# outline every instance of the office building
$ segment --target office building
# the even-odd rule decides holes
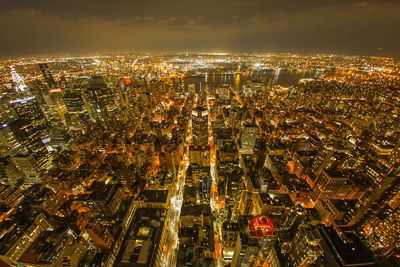
[[[192,132],[193,144],[200,146],[203,146],[208,144],[208,112],[206,108],[202,107],[199,106],[192,110]]]

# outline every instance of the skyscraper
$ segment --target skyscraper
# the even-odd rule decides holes
[[[321,175],[317,178],[313,189],[315,193],[316,199],[327,200],[331,198],[339,198],[341,191],[342,187],[347,183],[347,179],[341,172],[327,169],[322,171]]]
[[[35,97],[26,97],[28,98],[18,99],[10,102],[10,106],[15,113],[17,118],[16,120],[10,122],[9,125],[17,140],[26,150],[23,154],[18,154],[13,157],[14,162],[20,171],[25,174],[26,183],[31,184],[39,182],[38,177],[41,170],[47,169],[51,166],[50,158],[50,154],[43,142],[48,137],[47,126],[47,121],[45,115]]]
[[[27,150],[19,143],[15,135],[12,130],[8,124],[4,123],[5,124],[0,125],[0,153],[6,155],[13,155]]]
[[[198,145],[202,146],[207,144],[208,142],[208,112],[206,108],[202,107],[196,107],[196,108],[192,110],[192,125],[193,131],[192,130],[193,139],[193,144]]]
[[[16,71],[15,72],[14,65],[11,65],[10,67],[13,81],[16,85],[17,89],[19,92],[20,93],[24,93],[24,92],[27,88],[26,83],[25,85],[24,81]]]
[[[82,130],[84,127],[85,123],[89,122],[90,121],[90,117],[86,107],[81,96],[77,93],[68,92],[64,95],[63,99],[66,107],[67,107],[68,113],[65,115],[67,124],[71,130]]]
[[[20,119],[9,123],[11,128],[12,128],[17,139],[26,149],[28,151],[22,154],[18,154],[13,157],[13,160],[18,169],[25,175],[25,184],[32,184],[41,182],[40,174],[42,170],[48,169],[51,165],[50,159],[51,155],[42,141],[42,136],[35,126],[34,122],[25,120]]]
[[[97,122],[107,125],[107,121],[115,115],[116,109],[116,105],[114,100],[113,93],[107,86],[102,77],[93,77],[89,82],[89,87],[86,91],[86,98],[90,107],[92,116]]]
[[[27,122],[28,123],[32,123],[32,125],[35,129],[35,131],[38,131],[42,136],[46,136],[46,132],[47,122],[45,115],[35,97],[34,96],[15,100],[10,102],[10,106],[13,110],[19,119]]]
[[[258,126],[255,124],[244,124],[242,127],[241,141],[242,153],[249,154],[253,153],[253,149],[255,145],[257,134],[259,130],[258,131]]]
[[[48,117],[50,122],[54,124],[58,124],[60,121],[64,121],[65,115],[67,111],[65,104],[63,100],[63,96],[59,90],[54,90],[51,92],[42,94]]]
[[[40,62],[39,67],[41,71],[45,81],[47,84],[49,88],[56,88],[57,85],[49,69],[49,67],[47,63],[41,63]]]

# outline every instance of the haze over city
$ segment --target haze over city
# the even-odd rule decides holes
[[[19,1],[3,0],[0,15],[0,28],[3,40],[0,44],[0,53],[1,57],[64,54],[80,55],[86,53],[127,50],[128,51],[156,51],[259,52],[334,53],[340,54],[399,57],[398,44],[400,40],[398,29],[400,25],[400,2],[396,0],[372,0],[368,1],[350,0],[309,0],[305,1],[289,0],[281,1],[241,0],[195,0],[191,1],[177,0],[168,1],[158,0],[140,0],[134,1],[122,0],[110,1],[106,0],[64,1],[43,0],[39,1],[23,0]]]

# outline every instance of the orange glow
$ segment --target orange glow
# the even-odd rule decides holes
[[[0,216],[0,222],[1,222],[6,219],[7,219],[7,218],[14,210],[14,208],[12,208]]]
[[[90,209],[88,207],[84,207],[80,206],[82,207],[78,207],[78,209],[77,209],[79,213],[84,213],[89,211]]]
[[[287,165],[288,165],[290,175],[291,174],[294,172],[295,162],[293,161],[288,161]]]
[[[131,83],[131,81],[129,77],[125,77],[124,80],[124,81],[126,85],[130,85]]]
[[[222,249],[218,241],[215,241],[215,256],[216,258],[220,258],[222,255]]]

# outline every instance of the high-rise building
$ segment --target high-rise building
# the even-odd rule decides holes
[[[47,63],[41,63],[40,62],[39,67],[41,71],[45,81],[47,84],[49,88],[56,88],[57,86],[57,84],[54,79],[49,69],[49,67]]]
[[[223,224],[222,230],[223,236],[223,257],[225,262],[227,263],[231,262],[233,256],[236,243],[238,236],[240,232],[240,228],[238,223],[230,223],[226,222],[224,223]]]
[[[122,192],[120,184],[107,185],[104,183],[96,182],[92,184],[91,189],[93,191],[89,199],[88,203],[90,208],[93,213],[101,217],[110,217],[114,215],[117,211],[120,206],[122,199]]]
[[[49,144],[52,148],[56,149],[59,148],[68,149],[68,145],[71,140],[71,138],[67,131],[66,131],[62,129],[51,128],[49,132],[50,132],[50,140]]]
[[[23,176],[19,170],[18,172],[18,170],[10,157],[4,157],[0,158],[0,181],[3,183],[8,184],[14,186],[18,183],[20,179],[23,179]]]
[[[210,171],[210,167],[201,167],[197,164],[193,164],[192,166],[191,164],[192,174],[193,184],[196,188],[196,192],[197,204],[202,204],[209,205],[210,201],[211,180]]]
[[[225,196],[225,204],[226,220],[232,222],[237,222],[239,214],[239,210],[238,208],[240,201],[241,194],[244,187],[242,176],[244,175],[242,168],[236,167],[231,170],[228,174],[227,178],[225,180],[225,189],[226,187]]]
[[[206,145],[208,142],[208,111],[206,108],[202,107],[199,106],[192,110],[192,129],[193,143],[196,145]]]
[[[275,237],[269,234],[263,235],[255,235],[241,232],[237,237],[237,239],[231,264],[232,267],[239,267],[262,266],[263,262],[267,259],[268,255],[274,244],[276,239]],[[261,227],[265,227],[262,221],[261,223]]]
[[[24,184],[28,186],[35,184],[40,184],[44,182],[44,177],[42,172],[43,168],[39,165],[39,163],[37,159],[33,157],[33,154],[18,154],[11,158],[13,162],[19,171],[23,174]]]
[[[321,264],[321,261],[323,257],[323,249],[321,243],[322,238],[320,234],[316,229],[303,227],[298,230],[293,239],[290,243],[286,253],[286,258],[287,262],[286,266],[310,266],[317,263]]]
[[[15,71],[14,66],[15,65],[11,65],[10,67],[13,81],[14,82],[19,93],[23,94],[28,88],[27,87],[20,75]]]
[[[47,125],[47,121],[44,113],[35,97],[28,97],[14,100],[10,102],[10,106],[16,114],[18,118],[32,124],[37,132],[38,130],[42,136],[46,136],[45,132]]]
[[[345,185],[346,185],[347,179],[341,172],[332,170],[323,170],[320,176],[317,178],[313,188],[317,200],[318,199],[327,200],[331,198],[341,198],[341,194],[344,196],[348,194],[341,192]]]
[[[234,253],[231,264],[232,267],[238,267],[236,266],[245,267],[254,265],[257,258],[257,256],[260,250],[260,245],[257,238],[253,238],[248,235],[244,233],[240,233],[237,238]]]
[[[102,124],[107,125],[108,120],[114,116],[115,116],[117,107],[114,99],[113,93],[107,86],[102,77],[93,77],[89,82],[89,87],[86,91],[86,97],[93,119]]]
[[[43,94],[44,105],[47,107],[47,112],[50,123],[51,122],[54,124],[59,124],[59,122],[64,121],[65,117],[66,112],[67,114],[67,109],[63,100],[63,97],[60,90],[58,89],[54,89],[53,91],[46,93]]]
[[[13,159],[17,167],[25,176],[26,180],[28,184],[32,184],[38,182],[39,177],[41,172],[51,167],[51,161],[50,159],[51,155],[42,141],[42,137],[41,132],[36,129],[38,129],[34,123],[34,121],[29,121],[20,119],[9,123],[14,133],[17,140],[27,151],[26,153],[14,155]]]
[[[0,256],[8,261],[15,263],[30,246],[40,234],[43,230],[53,230],[52,226],[48,223],[44,214],[40,213],[33,219],[26,219],[20,221],[8,230],[2,238],[2,241],[6,241],[1,243],[1,254]]]
[[[376,263],[371,253],[362,243],[362,242],[354,233],[346,232],[341,235],[340,236],[333,227],[328,227],[323,225],[318,227],[318,232],[319,232],[323,242],[321,243],[324,251],[324,258],[322,266],[336,266],[340,267],[351,266],[376,266]]]
[[[42,141],[42,137],[40,133],[37,129],[32,121],[22,120],[20,119],[9,123],[10,126],[18,142],[24,146],[28,151],[34,153],[41,152],[45,147]]]
[[[27,151],[18,141],[10,126],[8,124],[4,123],[4,124],[0,125],[0,154],[9,155],[14,155],[18,153],[27,152]]]
[[[189,149],[189,160],[190,164],[196,164],[202,167],[206,166],[210,166],[210,147],[208,146],[190,146]]]
[[[255,145],[257,135],[259,130],[258,131],[258,126],[255,124],[244,124],[242,127],[241,139],[241,143],[242,153],[246,154],[250,154],[253,153],[253,149]]]
[[[63,99],[66,107],[67,107],[68,113],[65,115],[67,124],[71,130],[80,130],[84,129],[85,124],[89,122],[90,122],[90,117],[87,109],[82,98],[78,93],[68,92],[64,95]]]

